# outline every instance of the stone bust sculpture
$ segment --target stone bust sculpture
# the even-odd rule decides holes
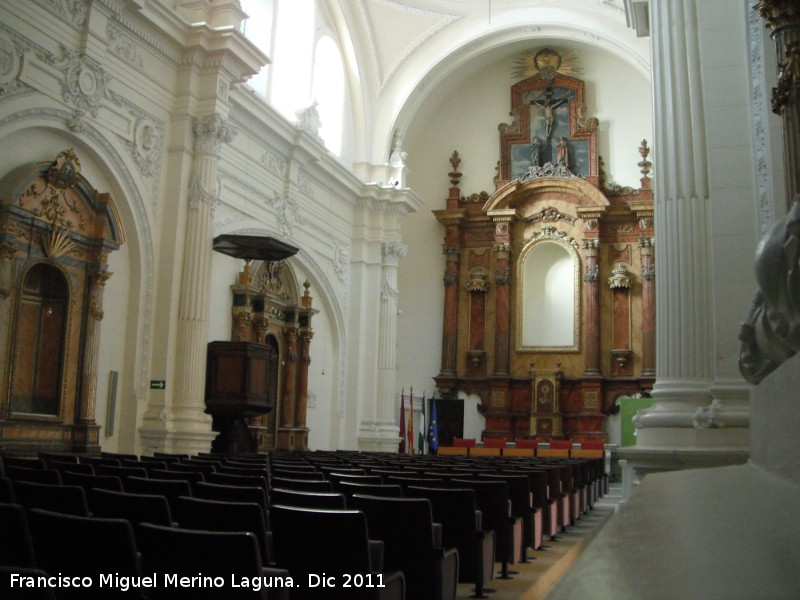
[[[746,322],[740,328],[739,338],[742,342],[739,360],[740,373],[750,382],[756,384],[798,351],[800,347],[800,194],[795,200],[786,216],[775,223],[758,245],[755,264],[757,282],[759,286]]]

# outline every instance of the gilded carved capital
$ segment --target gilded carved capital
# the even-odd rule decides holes
[[[622,262],[617,262],[612,270],[612,274],[608,280],[608,284],[611,289],[629,289],[631,286],[632,278],[630,273]]]
[[[507,266],[504,270],[497,269],[495,273],[495,281],[496,285],[508,285],[510,281],[510,270]]]
[[[599,276],[599,266],[596,264],[586,264],[584,271],[584,282],[589,283],[597,283]]]
[[[443,245],[443,253],[445,254],[447,262],[459,262],[459,259],[461,251],[460,247],[453,245]]]
[[[465,286],[468,292],[483,293],[488,292],[490,285],[487,279],[487,273],[481,269],[470,272],[470,277]]]
[[[800,5],[794,0],[760,0],[754,7],[758,14],[767,21],[769,27],[773,29],[782,26],[800,23]]]
[[[497,260],[509,260],[511,253],[511,242],[498,242],[493,245],[494,250]]]
[[[587,239],[582,239],[582,246],[585,251],[587,258],[594,258],[598,256],[599,252],[600,244],[600,240],[595,238],[591,238]]]

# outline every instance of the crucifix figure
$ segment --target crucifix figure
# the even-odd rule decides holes
[[[564,99],[554,101],[552,98],[552,88],[548,87],[545,91],[545,98],[541,101],[533,101],[532,104],[534,104],[540,108],[545,121],[545,139],[549,140],[551,137],[554,118],[554,109],[564,103]]]

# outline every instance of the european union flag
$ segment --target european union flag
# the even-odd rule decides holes
[[[435,398],[431,398],[431,418],[428,433],[428,439],[429,447],[432,453],[436,453],[438,448],[438,429],[437,420],[436,403]]]

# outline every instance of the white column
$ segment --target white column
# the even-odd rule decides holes
[[[382,245],[382,281],[380,295],[379,328],[378,335],[378,363],[377,396],[373,419],[365,419],[360,426],[359,437],[359,447],[364,450],[396,452],[402,432],[400,432],[394,418],[397,361],[396,360],[398,303],[397,274],[400,258],[406,255],[408,247],[398,242],[387,242]]]
[[[193,126],[195,150],[188,194],[188,206],[181,287],[178,315],[176,353],[179,358],[176,363],[174,400],[171,409],[173,432],[168,443],[171,451],[187,451],[194,452],[208,449],[215,435],[211,430],[211,417],[206,414],[204,401],[212,244],[213,208],[218,198],[211,192],[217,188],[217,167],[221,144],[232,141],[233,134],[218,113],[195,119]]]
[[[639,427],[637,446],[694,445],[693,420],[696,410],[711,403],[713,332],[711,277],[709,262],[709,198],[707,178],[705,127],[701,87],[697,24],[695,17],[695,0],[655,0],[651,5],[652,64],[655,120],[655,153],[659,166],[655,178],[656,304],[656,381],[652,395],[657,401],[653,408],[638,416],[635,424]]]

